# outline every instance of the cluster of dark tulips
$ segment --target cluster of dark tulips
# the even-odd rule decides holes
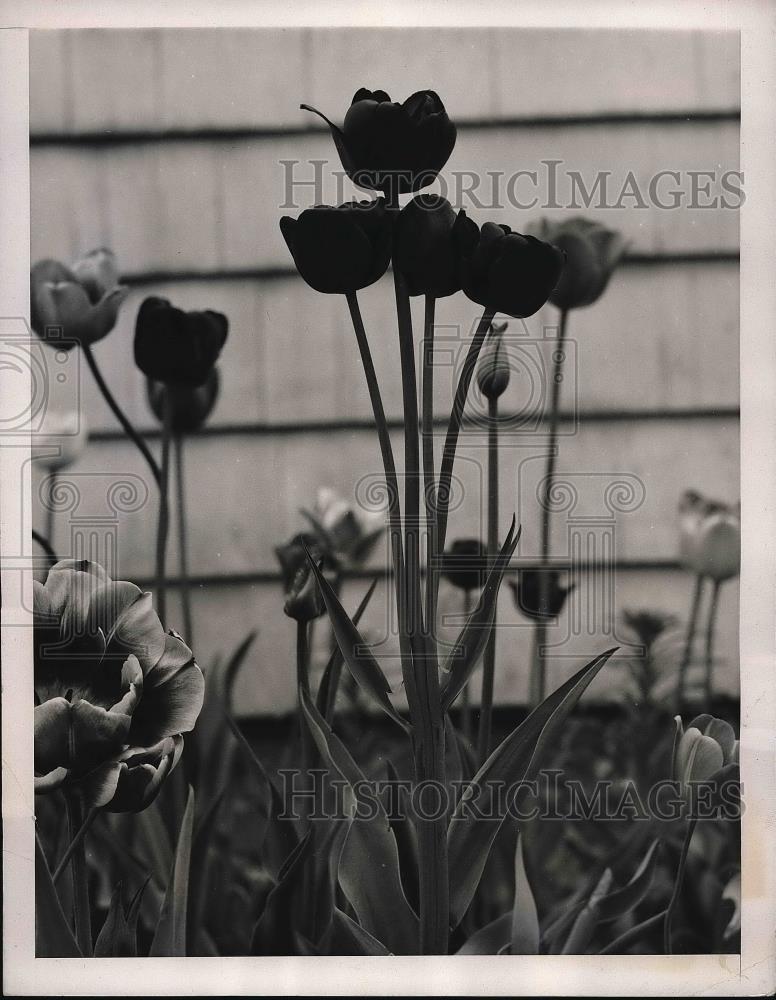
[[[570,591],[550,563],[550,503],[542,503],[541,563],[513,583],[518,607],[537,624],[531,671],[532,712],[494,748],[493,717],[498,592],[521,535],[514,520],[503,538],[498,514],[499,400],[509,385],[510,367],[498,316],[529,318],[549,301],[560,310],[559,340],[548,410],[549,439],[544,501],[553,482],[563,342],[570,312],[598,301],[626,247],[620,235],[582,218],[538,223],[527,235],[488,221],[481,227],[439,195],[418,193],[434,181],[455,147],[456,130],[437,94],[422,90],[398,105],[383,92],[359,90],[340,127],[328,122],[341,163],[354,184],[377,196],[333,207],[317,205],[279,223],[297,269],[311,289],[345,297],[364,371],[382,457],[405,711],[397,708],[387,676],[358,627],[374,585],[351,617],[340,602],[343,572],[364,562],[385,530],[382,515],[371,522],[331,491],[322,490],[305,530],[277,549],[284,586],[284,611],[296,624],[299,734],[293,761],[303,783],[316,770],[346,787],[345,808],[318,818],[309,806],[289,818],[276,783],[232,716],[231,685],[254,637],[250,634],[225,664],[202,673],[190,648],[194,623],[184,589],[181,635],[168,628],[165,594],[170,450],[205,422],[218,394],[217,360],[227,338],[227,319],[212,311],[184,312],[162,298],[147,298],[138,310],[133,358],[148,380],[148,399],[162,426],[159,462],[113,398],[91,348],[111,331],[126,293],[109,250],[97,250],[69,268],[50,260],[34,265],[31,286],[33,327],[44,340],[63,349],[80,349],[112,411],[147,462],[159,492],[155,598],[88,561],[58,560],[35,588],[35,784],[41,799],[36,877],[40,955],[191,954],[514,954],[616,952],[638,947],[658,925],[668,953],[695,821],[683,820],[680,856],[669,881],[670,895],[649,914],[662,837],[632,838],[624,867],[612,859],[555,912],[543,913],[526,838],[493,788],[532,779],[562,741],[577,701],[616,651],[607,649],[547,696],[545,674],[546,629]],[[343,670],[365,698],[389,719],[409,763],[409,801],[423,788],[451,790],[448,808],[410,810],[398,820],[379,796],[366,817],[358,806],[367,775],[334,727]],[[470,387],[475,377],[488,406],[488,541],[459,539],[446,547],[454,462]],[[399,475],[357,292],[382,278],[392,264],[404,413],[403,475]],[[435,301],[460,292],[482,309],[456,389],[438,468],[433,449]],[[738,746],[730,725],[704,713],[676,731],[668,777],[684,799],[693,783],[734,779]],[[492,853],[509,833],[514,889],[506,911],[483,919]],[[464,593],[465,623],[454,643],[437,638],[441,577]],[[310,658],[312,624],[325,613],[334,635],[331,656],[313,692]],[[411,299],[424,296],[423,347],[419,391]],[[95,938],[91,921],[107,888],[96,884],[95,869],[118,876],[108,888],[101,931]],[[254,815],[249,847],[229,848],[246,810]],[[482,685],[476,717],[469,707],[469,688],[481,663]],[[66,805],[67,824],[48,806],[57,795]],[[102,848],[113,858],[106,870],[93,861]],[[379,776],[397,777],[397,765],[388,758]],[[235,774],[242,771],[245,794],[234,795]],[[648,615],[630,624],[648,632]]]

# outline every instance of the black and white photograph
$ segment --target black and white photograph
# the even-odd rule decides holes
[[[776,617],[776,299],[773,280],[776,6],[754,0],[634,12],[629,4],[359,5],[192,4],[176,18],[175,4],[3,4],[0,48],[5,97],[0,97],[0,448],[3,680],[4,958],[7,995],[425,994],[768,995],[776,986],[776,860],[773,847]]]

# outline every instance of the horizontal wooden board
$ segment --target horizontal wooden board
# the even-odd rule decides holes
[[[376,437],[370,430],[323,434],[313,433],[273,436],[225,435],[201,437],[187,442],[185,458],[190,542],[190,567],[195,574],[251,573],[276,570],[273,548],[306,524],[298,510],[313,505],[318,486],[331,485],[364,508],[380,506],[382,471]],[[687,487],[730,501],[738,499],[738,420],[721,418],[711,427],[708,421],[689,419],[675,422],[583,423],[575,433],[561,437],[557,473],[560,506],[554,520],[553,552],[566,558],[579,537],[587,538],[587,522],[594,524],[596,538],[612,532],[615,559],[673,559],[677,547],[676,503]],[[92,442],[77,463],[60,476],[78,500],[76,508],[58,515],[56,547],[66,553],[72,532],[82,535],[92,522],[118,535],[118,560],[123,574],[152,575],[157,503],[141,458],[128,441]],[[537,488],[544,469],[544,436],[503,438],[500,496],[503,535],[514,511],[523,527],[519,555],[534,560],[539,552],[539,515]],[[478,430],[463,433],[458,453],[448,539],[485,535],[486,435]],[[117,493],[115,483],[126,479],[138,496],[134,500]],[[401,433],[393,434],[393,448],[401,471],[403,448]],[[373,555],[372,565],[387,564],[386,542]],[[441,452],[441,440],[436,440],[437,461]],[[134,510],[113,512],[116,505]]]
[[[140,301],[149,294],[160,295],[185,309],[213,308],[229,316],[230,334],[220,362],[222,389],[210,426],[371,419],[371,409],[349,315],[343,297],[318,295],[294,276],[261,282],[249,279],[163,283],[134,288],[121,310],[116,329],[94,351],[117,398],[136,426],[149,429],[159,426],[147,406],[144,379],[131,360],[134,325]],[[703,263],[621,267],[598,304],[574,313],[568,327],[569,346],[561,402],[566,411],[690,410],[738,405],[738,266],[734,263]],[[505,335],[512,372],[510,385],[500,404],[502,412],[529,417],[543,411],[558,313],[550,306],[524,323],[512,320]],[[400,418],[402,411],[394,296],[389,276],[359,295],[388,417]],[[437,417],[445,417],[478,308],[460,294],[437,303],[435,390]],[[118,428],[80,357],[74,353],[67,361],[82,372],[60,386],[53,374],[58,365],[52,352],[46,352],[52,393],[63,400],[72,398],[78,385],[84,410],[94,431]],[[414,303],[418,364],[421,358],[422,302]],[[469,410],[484,411],[475,386]]]
[[[283,615],[280,585],[208,587],[194,593],[195,651],[203,665],[234,650],[250,629],[258,629],[257,639],[238,677],[234,703],[239,714],[276,714],[293,710],[295,695],[295,623]],[[621,572],[616,576],[614,601],[605,615],[595,613],[601,603],[588,578],[578,579],[577,601],[585,619],[585,627],[576,633],[571,624],[571,609],[567,607],[556,624],[550,626],[548,640],[553,649],[548,662],[548,689],[554,688],[595,655],[618,644],[622,650],[589,689],[588,700],[601,702],[620,698],[628,688],[627,631],[617,624],[623,610],[647,608],[675,615],[680,622],[687,619],[693,581],[684,572]],[[501,629],[497,646],[495,704],[525,704],[528,694],[528,666],[531,654],[532,626],[515,608],[511,590],[506,585],[501,592],[498,611]],[[738,589],[735,580],[722,588],[716,632],[715,691],[736,695],[739,689],[738,646]],[[377,645],[376,653],[393,689],[396,705],[405,705],[395,631],[388,623],[386,588],[380,584],[363,619],[362,628],[366,640]],[[461,623],[461,594],[443,582],[440,598],[441,641],[453,642]],[[669,691],[682,647],[682,628],[678,623],[665,645],[662,673]],[[325,619],[315,625],[313,664],[314,687],[326,662],[331,639]],[[352,613],[364,592],[365,583],[352,583],[346,585],[342,602]],[[703,673],[703,646],[700,640],[693,654],[690,680],[698,679]],[[475,673],[472,701],[479,702],[480,672]],[[171,615],[179,614],[177,600],[172,599]]]
[[[70,260],[98,245],[111,246],[126,272],[289,267],[290,256],[279,229],[279,218],[315,203],[341,201],[352,196],[353,186],[332,172],[342,170],[328,135],[312,135],[215,143],[209,141],[145,143],[101,149],[48,146],[31,150],[31,223],[33,260],[45,256]],[[638,125],[472,130],[462,133],[443,175],[429,190],[439,189],[481,222],[491,219],[508,222],[520,232],[544,212],[541,205],[565,204],[565,215],[580,211],[624,232],[636,253],[735,252],[738,247],[738,214],[735,208],[712,208],[706,194],[695,199],[702,207],[689,207],[693,183],[688,171],[736,171],[738,166],[738,125],[735,121]],[[711,197],[734,207],[739,199],[724,193],[720,178],[711,184]],[[661,171],[679,171],[679,182],[666,175],[650,196],[650,181]],[[594,193],[591,209],[585,209],[586,196],[572,180],[577,172],[587,192]],[[683,193],[682,207],[674,210],[659,207],[673,204],[672,189]],[[604,194],[595,192],[596,176],[609,171]],[[323,160],[322,183],[316,187],[313,160]],[[525,177],[509,184],[518,171],[536,171],[536,178]],[[622,193],[634,182],[640,197]],[[555,176],[557,203],[550,199]],[[534,210],[522,210],[537,198]]]
[[[114,129],[225,127],[275,127],[307,121],[297,108],[302,100],[317,106],[339,119],[359,86],[387,89],[397,101],[417,89],[432,87],[441,94],[453,116],[463,119],[509,116],[735,109],[740,101],[738,36],[735,32],[509,29],[365,29],[116,30],[32,31],[30,37],[32,132]]]

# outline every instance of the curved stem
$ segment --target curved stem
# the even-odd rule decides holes
[[[55,523],[55,497],[57,489],[58,474],[57,470],[51,470],[48,479],[47,502],[45,532],[46,537],[53,546]]]
[[[184,438],[182,434],[175,434],[173,439],[174,449],[176,489],[177,526],[179,553],[180,591],[181,596],[183,624],[186,644],[192,649],[195,644],[193,633],[193,622],[191,604],[191,591],[189,579],[186,499],[184,465]]]
[[[470,679],[464,686],[461,692],[461,730],[467,743],[471,745],[472,739],[472,727],[470,697]],[[464,628],[466,622],[471,614],[473,603],[471,591],[468,589],[464,589]]]
[[[434,327],[436,298],[426,294],[425,301],[422,380],[422,426],[421,430],[422,444],[424,489],[426,515],[427,547],[427,564],[425,624],[431,644],[435,642],[436,625],[435,618],[435,611],[432,605],[433,592],[431,563],[435,549],[436,517],[436,490],[433,435],[434,397]]]
[[[163,413],[162,436],[161,469],[159,487],[159,508],[156,543],[156,566],[155,570],[156,592],[156,609],[163,626],[167,628],[166,611],[166,552],[169,527],[169,465],[172,417],[172,399],[166,385],[163,389],[162,401]]]
[[[58,560],[58,556],[53,548],[47,538],[46,538],[34,529],[31,532],[33,539],[44,551],[52,564],[56,563]]]
[[[98,809],[90,809],[80,827],[71,841],[52,876],[52,880],[56,884],[68,866],[72,858],[75,851],[78,847],[95,820],[98,813]]]
[[[457,385],[443,449],[437,495],[437,527],[435,541],[434,559],[429,569],[429,580],[432,584],[432,599],[435,613],[438,601],[439,569],[436,564],[444,551],[449,510],[452,476],[457,446],[466,400],[481,349],[495,313],[494,309],[486,309],[483,314],[470,344],[462,371]]]
[[[697,820],[690,818],[686,831],[672,894],[669,904],[665,912],[664,929],[664,951],[666,955],[672,954],[672,947],[671,940],[673,915],[680,895],[684,879],[685,870],[690,844]]]
[[[714,636],[718,607],[719,594],[721,583],[714,579],[709,608],[706,634],[705,663],[705,703],[706,711],[710,711],[713,692],[713,658]]]
[[[356,294],[351,292],[346,297],[359,349],[373,412],[384,469],[389,507],[389,526],[399,625],[399,638],[404,684],[410,706],[414,704],[414,681],[411,668],[411,654],[406,629],[404,555],[403,551],[400,498],[394,457],[378,381]]]
[[[114,415],[128,436],[140,451],[147,463],[157,485],[161,485],[161,471],[147,445],[122,411],[109,389],[98,366],[90,345],[84,344],[82,349],[88,365],[97,384],[106,402]]]
[[[685,699],[687,673],[692,659],[692,650],[694,642],[703,590],[703,579],[702,575],[696,575],[691,607],[682,658],[679,668],[677,678],[676,701],[676,712],[681,713]]]
[[[498,460],[498,398],[489,398],[488,444],[488,506],[487,539],[489,560],[494,560],[498,554],[498,519],[499,515],[498,496],[499,483]],[[497,624],[496,610],[494,607],[494,616],[484,653],[480,711],[478,735],[478,761],[481,766],[489,755],[490,749],[494,683]]]
[[[91,914],[89,896],[88,875],[84,845],[84,838],[81,832],[84,825],[83,810],[81,801],[76,793],[65,796],[69,830],[72,850],[72,881],[74,909],[75,938],[83,956],[92,956]]]
[[[541,546],[539,586],[539,608],[549,607],[549,595],[550,579],[547,570],[549,563],[551,518],[550,499],[556,464],[560,393],[563,363],[565,355],[564,348],[567,329],[568,310],[561,310],[558,337],[553,352],[554,356],[550,403],[547,460],[540,501],[541,519]],[[536,705],[544,701],[546,684],[546,665],[544,659],[547,624],[539,619],[536,624],[534,638],[534,658],[532,664],[532,704]]]

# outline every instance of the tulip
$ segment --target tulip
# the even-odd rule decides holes
[[[685,731],[680,716],[675,717],[677,727],[672,766],[672,779],[679,783],[682,793],[689,798],[692,783],[717,783],[736,776],[739,758],[739,744],[732,727],[726,722],[707,714],[696,716]]]
[[[483,587],[488,571],[488,553],[487,546],[478,539],[456,539],[443,557],[442,574],[451,584],[457,588],[468,592]]]
[[[550,302],[562,311],[592,305],[603,293],[615,268],[622,258],[628,246],[621,234],[593,221],[580,217],[574,217],[557,223],[544,219],[533,229],[534,235],[565,252],[566,260],[562,276],[549,297]]]
[[[391,223],[382,198],[375,201],[352,201],[336,207],[318,206],[306,210],[295,220],[285,215],[280,221],[281,230],[301,277],[316,291],[333,294],[351,294],[376,282],[387,271],[391,254]]]
[[[186,312],[175,307],[167,300],[159,297],[149,297],[144,300],[137,315],[134,345],[135,363],[147,377],[167,385],[180,385],[197,388],[206,384],[227,338],[229,322],[224,315],[211,310]]]
[[[321,616],[325,610],[325,605],[314,574],[308,565],[299,567],[286,593],[286,599],[283,612],[289,617],[300,623],[307,623]]]
[[[450,120],[439,96],[429,89],[414,93],[401,104],[392,102],[388,94],[380,90],[374,92],[361,88],[355,94],[341,129],[315,108],[305,105],[301,107],[321,116],[329,126],[344,169],[354,183],[366,189],[381,191],[394,198],[400,194],[416,191],[431,184],[450,157],[456,141],[456,127]]]
[[[318,491],[313,511],[302,510],[303,515],[310,521],[322,549],[333,563],[361,564],[368,558],[385,529],[384,514],[378,511],[366,512],[350,504],[332,488],[321,487]]]
[[[32,443],[35,460],[53,472],[68,466],[78,459],[84,450],[88,441],[88,431],[85,415],[76,409],[59,409],[47,407],[40,426],[33,434]]]
[[[738,508],[716,501],[706,499],[694,491],[686,491],[680,502],[680,560],[688,569],[701,576],[706,576],[719,583],[737,575],[740,568],[740,514]]]
[[[675,617],[659,611],[639,610],[635,611],[625,610],[622,615],[623,622],[635,635],[640,645],[649,650],[663,633],[670,627],[675,624]]]
[[[502,335],[507,327],[507,323],[501,324],[492,324],[484,349],[481,355],[477,371],[477,382],[481,393],[489,400],[496,400],[506,391],[510,378],[510,365],[504,349]]]
[[[118,284],[118,273],[114,256],[110,250],[100,249],[92,252],[68,268],[58,261],[46,259],[36,263],[31,269],[30,280],[31,323],[34,330],[43,340],[62,350],[68,351],[78,344],[91,345],[106,336],[115,325],[119,308],[129,289]]]
[[[298,533],[283,545],[275,547],[275,554],[280,566],[284,591],[289,592],[300,568],[309,565],[305,549],[309,550],[316,562],[323,562],[324,566],[334,570],[338,569],[338,563],[334,562],[331,553],[323,549],[320,538],[312,533]]]
[[[35,792],[46,793],[58,788],[79,793],[86,806],[118,810],[145,808],[157,793],[162,782],[178,760],[182,747],[182,734],[193,729],[203,703],[205,681],[190,649],[176,633],[166,633],[153,607],[150,594],[141,592],[133,583],[112,580],[100,565],[88,561],[62,560],[51,569],[44,585],[34,581],[34,722]]]
[[[512,232],[508,226],[487,222],[479,230],[474,222],[464,217],[456,228],[456,237],[459,241],[462,258],[462,287],[467,297],[488,309],[518,318],[530,317],[545,304],[559,279],[564,265],[564,255],[562,251],[532,236]]]
[[[534,620],[544,620],[557,617],[561,613],[567,597],[574,588],[574,583],[564,588],[560,583],[561,571],[553,569],[528,569],[519,571],[517,582],[509,581],[516,606],[525,616]],[[542,600],[542,575],[546,575],[546,604]]]
[[[393,258],[394,267],[401,271],[405,278],[410,295],[428,295],[437,298],[449,296],[460,290],[460,246],[455,230],[465,217],[463,212],[456,213],[448,201],[439,195],[416,195],[400,212],[395,222]]]
[[[165,387],[163,383],[147,378],[146,388],[149,405],[160,424],[164,419],[164,402],[165,388],[171,408],[171,429],[176,434],[191,433],[201,428],[211,413],[218,398],[220,379],[218,368],[214,367],[209,370],[206,382],[198,387],[182,384],[171,384]]]

